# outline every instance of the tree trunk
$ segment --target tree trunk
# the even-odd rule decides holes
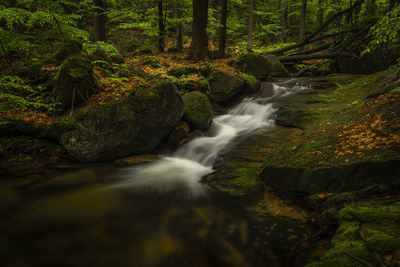
[[[227,15],[228,11],[227,4],[228,1],[226,0],[222,0],[222,6],[220,26],[219,40],[219,44],[218,53],[220,58],[224,58],[225,56],[226,37],[226,33]]]
[[[299,36],[300,42],[304,41],[305,37],[305,32],[306,20],[307,4],[307,0],[302,0],[301,14],[300,21],[300,29]]]
[[[317,14],[316,29],[320,28],[322,26],[323,22],[323,13],[324,15],[323,8],[323,0],[318,0],[318,10]],[[322,35],[322,30],[317,36],[317,38],[321,37]],[[319,43],[321,44],[322,43],[322,39]]]
[[[178,51],[182,51],[183,47],[183,25],[181,21],[180,21],[182,18],[182,8],[181,1],[179,0],[177,2],[176,9],[177,7],[177,19],[179,20],[177,24],[176,35],[176,46]]]
[[[249,0],[249,10],[248,27],[248,38],[247,47],[247,51],[251,51],[252,49],[252,41],[253,23],[253,16],[254,4],[254,0]]]
[[[104,0],[94,0],[94,8],[95,6],[94,13],[94,35],[95,41],[106,41],[106,25],[105,27],[106,21],[106,13],[105,15],[106,8],[106,4]]]
[[[282,7],[282,0],[278,0],[278,12]]]
[[[288,0],[283,0],[282,7],[282,30],[281,34],[282,36],[282,40],[285,42],[287,42],[287,32],[288,14]]]
[[[208,38],[206,30],[207,29],[208,11],[208,0],[193,0],[193,15],[192,34],[191,55],[194,60],[198,60],[203,59],[207,57],[208,47]]]
[[[158,47],[160,52],[164,52],[164,33],[165,31],[163,7],[163,0],[157,0],[158,19]]]

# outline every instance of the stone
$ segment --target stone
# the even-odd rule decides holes
[[[211,104],[206,95],[200,92],[195,91],[186,94],[182,97],[185,107],[185,111],[183,117],[184,119],[189,125],[193,130],[198,130],[197,129],[205,131],[210,127],[212,120],[212,115],[213,113]]]
[[[167,139],[167,143],[171,145],[175,145],[179,143],[179,141],[180,141],[188,136],[190,129],[190,127],[187,122],[183,121],[180,121],[175,127],[174,129],[169,135]]]
[[[198,73],[198,69],[196,67],[190,66],[183,66],[179,67],[171,68],[168,72],[167,71],[168,75],[173,76],[178,78],[182,76],[182,75],[186,75],[194,73]]]
[[[238,60],[235,61],[233,65],[235,69],[241,72],[252,75],[253,76],[257,79],[261,81],[265,81],[269,80],[271,70],[271,66],[269,62],[264,56],[256,54],[250,53],[239,57]]]
[[[239,76],[244,82],[244,86],[241,92],[241,93],[246,94],[253,94],[259,92],[261,85],[260,81],[253,76],[248,74],[242,73],[240,73]]]
[[[208,81],[210,86],[211,92],[216,102],[221,103],[226,102],[230,100],[235,96],[243,89],[245,82],[238,77],[226,71],[215,71],[210,77]]]
[[[140,89],[133,94],[119,100],[113,101],[89,111],[76,115],[76,128],[67,132],[62,135],[59,141],[65,148],[71,157],[82,162],[90,162],[110,160],[138,154],[150,152],[157,147],[162,140],[171,132],[184,113],[183,101],[176,88],[172,83],[164,82],[154,86],[150,89]]]
[[[271,76],[274,77],[289,77],[291,76],[289,72],[286,68],[280,61],[278,57],[274,55],[267,55],[265,57],[271,66]]]

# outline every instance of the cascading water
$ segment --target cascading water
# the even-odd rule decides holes
[[[273,125],[277,109],[274,107],[273,100],[278,97],[282,97],[305,88],[297,85],[288,86],[290,81],[279,84],[265,84],[263,91],[269,89],[269,97],[253,98],[246,98],[226,115],[222,115],[215,118],[209,130],[205,136],[199,137],[182,146],[169,156],[163,156],[158,160],[152,163],[135,167],[127,168],[118,176],[123,179],[114,186],[140,190],[144,188],[157,192],[169,192],[181,189],[179,192],[192,196],[197,196],[203,194],[208,186],[200,183],[200,179],[204,176],[213,172],[212,166],[218,156],[232,145],[237,138],[261,133]]]

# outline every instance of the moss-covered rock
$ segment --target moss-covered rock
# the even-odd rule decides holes
[[[73,104],[76,105],[88,100],[90,96],[98,90],[99,86],[93,72],[93,66],[89,60],[80,56],[74,56],[65,60],[61,66],[55,78],[54,92],[57,99],[64,107],[69,107]]]
[[[277,56],[271,54],[271,55],[264,56],[269,63],[271,67],[271,73],[270,73],[272,77],[290,77],[290,74],[284,65],[282,64]]]
[[[171,76],[178,77],[178,78],[182,76],[182,75],[186,75],[194,73],[198,73],[198,69],[196,67],[192,66],[183,66],[179,67],[172,68],[166,73]]]
[[[358,259],[376,266],[381,263],[384,255],[400,248],[400,235],[398,222],[400,218],[399,213],[389,209],[390,203],[371,202],[369,203],[359,203],[350,205],[340,210],[340,224],[331,242],[330,249],[320,257],[319,261],[307,265],[308,267],[323,266],[364,266]],[[400,207],[399,202],[393,205]]]
[[[264,56],[250,53],[242,56],[238,58],[238,59],[233,65],[238,71],[249,74],[261,81],[266,81],[269,79],[271,71],[271,66],[267,59]]]
[[[170,83],[165,82],[157,85],[149,89],[139,89],[134,94],[119,100],[113,101],[101,106],[97,107],[97,109],[82,113],[76,116],[77,126],[74,130],[64,133],[60,138],[60,142],[72,157],[80,161],[85,162],[111,160],[135,154],[150,152],[171,132],[173,128],[183,115],[184,109],[183,102],[174,85]]]
[[[206,95],[200,92],[194,91],[196,92],[191,92],[186,94],[182,97],[184,104],[185,108],[185,112],[183,116],[185,121],[188,123],[191,128],[195,130],[197,129],[205,131],[210,127],[212,120],[212,115],[213,113],[211,104],[208,99]]]
[[[248,74],[243,73],[239,73],[239,77],[244,81],[244,86],[242,90],[241,89],[241,93],[246,94],[251,94],[256,93],[260,90],[261,86],[261,84],[259,80],[253,76]]]
[[[226,71],[215,71],[210,77],[208,81],[210,86],[211,92],[216,102],[221,103],[229,101],[233,97],[237,95],[243,88],[245,84],[243,80],[232,74]]]

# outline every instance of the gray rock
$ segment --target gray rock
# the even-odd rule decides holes
[[[233,66],[239,71],[253,76],[257,79],[261,81],[265,81],[269,80],[271,70],[271,66],[267,59],[264,56],[256,54],[247,54],[240,57],[234,62]]]
[[[119,100],[108,103],[99,107],[95,110],[89,111],[76,116],[77,125],[74,129],[63,134],[60,139],[60,142],[74,159],[84,162],[111,160],[131,155],[149,152],[156,148],[160,141],[170,133],[176,124],[181,118],[184,112],[183,102],[174,85],[170,83],[165,82],[157,85],[150,89],[141,89],[134,94]]]
[[[184,104],[185,108],[185,112],[183,116],[184,120],[188,123],[192,130],[197,130],[197,129],[205,131],[210,127],[212,120],[212,116],[213,112],[211,104],[206,95],[200,92],[195,91],[186,94],[182,97]]]
[[[243,88],[245,84],[243,80],[232,74],[226,71],[215,71],[209,79],[209,83],[212,95],[213,95],[216,102],[221,103],[226,102],[239,93]]]

